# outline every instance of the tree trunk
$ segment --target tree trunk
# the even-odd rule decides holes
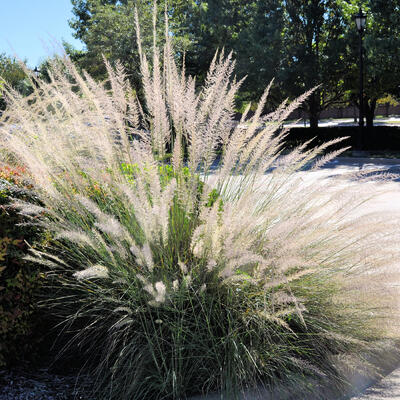
[[[365,101],[365,110],[366,124],[367,128],[369,128],[373,127],[373,123],[375,112],[377,100],[376,98]]]
[[[310,128],[318,128],[318,124],[320,112],[319,105],[319,100],[318,93],[314,92],[313,92],[310,97],[309,104],[309,114]]]
[[[318,114],[311,114],[311,112],[309,116],[310,124],[310,128],[318,128],[319,117]]]

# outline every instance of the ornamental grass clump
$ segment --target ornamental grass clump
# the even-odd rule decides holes
[[[167,30],[163,53],[154,45],[151,66],[139,43],[144,102],[140,104],[119,63],[113,68],[106,62],[108,81],[97,83],[87,73],[80,74],[68,58],[54,62],[46,82],[32,76],[34,93],[26,99],[10,88],[6,92],[8,104],[1,129],[3,151],[24,165],[44,208],[18,201],[20,210],[53,234],[52,247],[33,251],[29,258],[46,266],[48,291],[42,306],[60,322],[61,336],[69,337],[65,352],[78,350],[86,361],[85,367],[96,377],[94,390],[99,399],[181,399],[193,395],[215,391],[232,400],[243,390],[260,386],[270,388],[283,381],[296,388],[306,377],[328,381],[340,386],[344,379],[337,367],[339,358],[351,361],[376,347],[376,340],[389,336],[389,329],[396,319],[389,284],[398,254],[398,220],[379,215],[353,216],[352,211],[369,197],[370,183],[365,183],[366,194],[329,181],[302,179],[304,166],[316,169],[338,154],[325,152],[337,140],[312,149],[307,143],[288,153],[284,149],[285,130],[281,124],[308,94],[291,103],[284,102],[276,111],[261,118],[268,93],[267,88],[254,115],[248,119],[248,107],[239,124],[233,125],[234,99],[241,82],[231,78],[235,66],[231,56],[215,55],[203,87],[197,89],[195,80],[177,67]],[[170,164],[163,161],[168,148],[171,153]]]

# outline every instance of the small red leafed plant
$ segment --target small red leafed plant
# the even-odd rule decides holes
[[[0,179],[3,179],[7,181],[16,185],[19,185],[23,183],[24,177],[25,175],[26,177],[26,168],[22,166],[21,166],[0,165]]]

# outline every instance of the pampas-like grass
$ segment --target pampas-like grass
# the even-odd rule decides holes
[[[231,55],[216,54],[203,87],[197,90],[195,80],[177,68],[167,30],[164,53],[154,46],[151,66],[139,45],[145,103],[140,105],[120,65],[113,68],[107,63],[108,81],[97,83],[87,73],[80,74],[68,58],[56,61],[49,72],[50,82],[31,77],[35,93],[25,99],[10,88],[5,92],[8,104],[0,130],[2,151],[25,167],[44,208],[18,203],[25,215],[40,214],[34,220],[54,235],[53,246],[29,257],[47,267],[48,297],[43,309],[54,314],[63,324],[65,331],[74,332],[67,346],[87,355],[87,367],[97,378],[94,390],[99,399],[180,399],[190,395],[219,391],[232,400],[245,388],[274,385],[283,381],[298,388],[306,376],[327,380],[340,386],[344,378],[335,367],[336,357],[365,354],[380,339],[388,336],[397,316],[389,287],[398,258],[399,219],[378,214],[358,216],[352,212],[384,186],[364,184],[365,192],[354,195],[354,189],[339,182],[304,179],[304,167],[319,168],[339,153],[326,154],[326,149],[340,140],[309,149],[305,144],[288,153],[284,148],[285,130],[282,123],[309,93],[290,103],[284,102],[275,113],[262,117],[268,91],[263,96],[253,117],[247,118],[249,107],[238,125],[233,124],[234,99],[241,82],[231,79],[235,64]],[[167,148],[171,149],[171,163],[164,162]]]

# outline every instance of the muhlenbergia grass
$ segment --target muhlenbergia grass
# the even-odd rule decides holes
[[[249,106],[239,124],[233,125],[234,99],[241,82],[231,78],[235,66],[231,55],[216,54],[203,87],[197,89],[195,80],[177,68],[167,29],[163,53],[154,45],[151,64],[139,44],[144,102],[139,102],[120,65],[107,65],[108,81],[97,83],[87,73],[80,74],[68,58],[55,60],[49,72],[50,82],[31,77],[35,92],[26,99],[10,88],[5,93],[8,103],[1,128],[2,150],[25,167],[44,207],[18,202],[21,212],[36,217],[32,220],[44,226],[53,236],[52,245],[42,251],[33,249],[31,258],[47,267],[48,299],[45,310],[54,314],[71,336],[68,346],[87,355],[87,367],[97,378],[94,389],[100,399],[180,399],[194,394],[218,391],[233,400],[243,389],[282,382],[300,382],[305,376],[340,382],[343,378],[335,366],[339,357],[364,354],[379,338],[386,337],[396,318],[387,283],[392,278],[391,269],[398,258],[398,221],[376,214],[357,217],[351,212],[371,195],[370,190],[356,195],[343,184],[304,179],[303,167],[318,168],[338,154],[325,151],[338,140],[310,150],[309,144],[285,151],[283,122],[308,94],[290,103],[284,102],[274,113],[261,117],[269,90],[264,93],[254,115],[248,119]]]

